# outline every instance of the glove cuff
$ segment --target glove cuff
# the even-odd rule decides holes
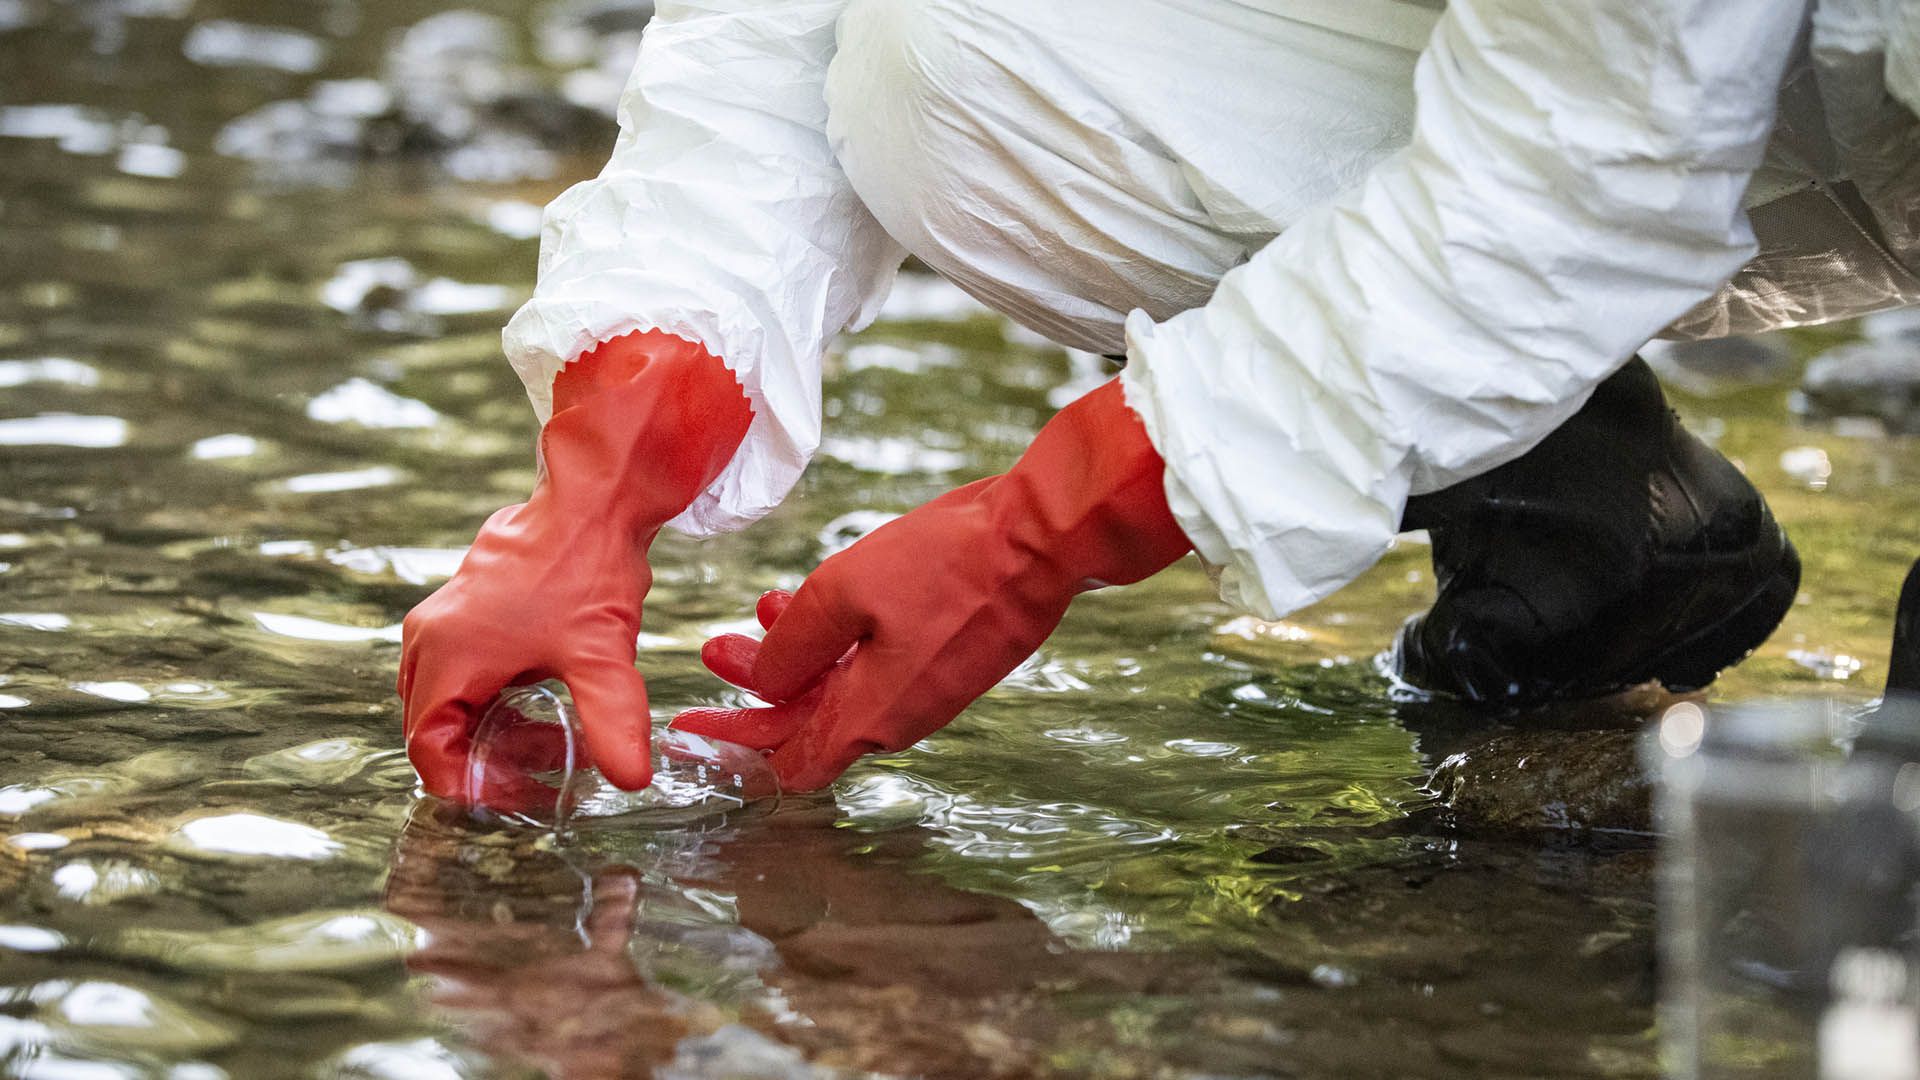
[[[754,413],[738,381],[722,360],[693,342],[658,331],[646,331],[608,341],[569,363],[556,378],[553,389],[555,411],[541,435],[542,494],[589,521],[607,517],[649,536],[682,511],[715,480],[741,445]]]
[[[1153,446],[1141,420],[1127,405],[1116,379],[1067,406],[1044,427],[1024,456],[991,493],[1004,507],[1003,526],[1010,539],[1085,589],[1136,582],[1168,566],[1193,548],[1169,509],[1164,487],[1165,463]]]

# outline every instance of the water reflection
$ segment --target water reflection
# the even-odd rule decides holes
[[[641,978],[626,953],[641,893],[634,873],[614,869],[585,875],[554,854],[513,860],[502,847],[465,838],[450,815],[417,808],[400,840],[386,887],[385,908],[421,928],[425,944],[406,959],[409,970],[430,977],[434,1002],[453,1012],[485,1053],[571,1076],[643,1075],[672,1057],[672,1046],[687,1030],[673,999]],[[499,880],[504,865],[513,865],[512,880]]]
[[[363,378],[355,377],[309,400],[306,411],[309,418],[323,423],[342,424],[350,423],[375,428],[426,428],[438,423],[439,415],[423,402],[399,396]]]
[[[341,625],[321,620],[290,615],[259,611],[252,614],[260,628],[274,634],[309,641],[333,643],[346,643],[380,641],[397,644],[401,638],[401,626],[397,624],[374,628]]]
[[[685,1058],[689,1040],[708,1058],[746,1053],[785,1064],[774,1076],[813,1075],[798,1047],[845,1067],[899,1074],[962,1077],[993,1075],[1023,1061],[1066,1020],[1025,997],[1043,986],[1053,994],[1116,994],[1150,980],[1165,961],[1070,951],[1025,906],[944,886],[911,869],[928,836],[915,828],[873,836],[830,828],[831,807],[779,813],[749,829],[628,839],[603,852],[560,851],[535,835],[470,832],[459,814],[424,803],[416,808],[397,848],[385,905],[423,928],[427,944],[408,958],[409,969],[432,976],[436,1003],[453,1012],[491,1055],[535,1064],[560,1076],[636,1075]],[[929,1028],[971,1033],[961,1041],[921,1036]]]
[[[80,415],[65,413],[44,413],[39,416],[0,420],[0,446],[62,446],[82,448],[110,448],[125,445],[130,425],[120,417]]]
[[[394,485],[405,479],[405,473],[392,467],[382,465],[359,469],[307,474],[287,478],[275,486],[286,492],[300,494],[316,494],[346,492]]]
[[[94,387],[100,383],[100,373],[95,367],[65,358],[50,357],[34,360],[14,360],[0,361],[0,388],[20,387],[33,383],[49,383],[80,387]]]
[[[301,823],[282,820],[254,813],[241,812],[197,818],[184,822],[170,838],[176,849],[198,854],[306,859],[324,859],[341,850],[342,845],[320,830]]]
[[[50,952],[66,946],[66,940],[62,935],[43,928],[29,926],[9,925],[0,927],[0,947],[18,952]]]
[[[54,141],[65,153],[84,155],[104,153],[112,146],[116,127],[100,111],[69,104],[10,105],[0,109],[0,137]]]
[[[326,48],[323,42],[313,36],[288,29],[255,25],[226,20],[212,20],[195,25],[182,43],[182,51],[193,63],[214,67],[237,67],[260,66],[304,75],[318,70],[325,58]]]
[[[254,437],[237,433],[229,433],[196,440],[190,451],[193,457],[200,460],[217,460],[251,456],[259,450],[261,444]]]
[[[156,991],[115,982],[50,980],[10,995],[10,1003],[31,1006],[33,1020],[14,1033],[15,1037],[70,1051],[83,1052],[111,1047],[169,1055],[199,1054],[231,1044],[237,1036],[234,1026],[210,1019]]]
[[[66,615],[55,613],[15,613],[0,614],[0,626],[15,627],[46,632],[56,632],[70,629],[73,621]]]
[[[1343,869],[1325,850],[1289,840],[1256,852],[1250,864],[1292,869],[1291,898],[1250,893],[1248,917],[1263,928],[1227,963],[1208,946],[1133,951],[1141,914],[1012,900],[947,885],[926,870],[952,831],[905,825],[873,831],[825,828],[838,814],[830,805],[782,812],[744,829],[607,838],[597,844],[555,846],[544,834],[480,832],[447,807],[417,804],[394,855],[385,907],[421,927],[427,943],[406,962],[431,978],[433,999],[494,1059],[529,1062],[558,1076],[636,1074],[726,1049],[781,1065],[766,1075],[811,1076],[808,1061],[891,1074],[967,1077],[1026,1073],[1043,1060],[1071,1073],[1117,1074],[1134,1046],[1221,1074],[1283,1059],[1312,1075],[1359,1075],[1386,1062],[1427,1061],[1422,1075],[1485,1075],[1488,1067],[1551,1068],[1556,1076],[1612,1072],[1639,1047],[1652,983],[1645,848],[1604,859],[1502,844],[1468,851],[1428,819],[1382,832],[1372,859]],[[1589,1036],[1559,1032],[1551,1017],[1594,994],[1586,1015],[1592,1031],[1611,1032],[1609,1064],[1595,1068]],[[1549,975],[1519,961],[1550,926],[1584,943]],[[1035,818],[1025,826],[1042,834],[1062,831]],[[1110,858],[1109,874],[1139,873]]]

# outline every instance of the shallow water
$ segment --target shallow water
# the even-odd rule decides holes
[[[1439,710],[1394,701],[1371,659],[1432,592],[1424,548],[1406,543],[1360,584],[1282,626],[1236,617],[1189,563],[1136,588],[1085,597],[1040,655],[948,729],[911,751],[859,765],[835,790],[727,831],[590,837],[571,845],[479,828],[414,795],[391,691],[400,617],[449,570],[480,520],[530,486],[532,418],[497,349],[497,327],[532,284],[538,204],[597,166],[594,148],[538,156],[497,145],[448,161],[260,163],[215,152],[229,121],[326,81],[377,76],[388,37],[438,5],[157,0],[0,1],[0,769],[0,1072],[106,1076],[805,1075],[808,1068],[930,1075],[1643,1076],[1654,1074],[1649,856],[1644,842],[1481,829],[1436,803],[1427,776],[1442,755],[1487,733]],[[753,530],[707,543],[662,539],[643,655],[658,710],[732,698],[698,667],[697,645],[877,519],[1008,464],[1052,409],[1103,373],[995,320],[931,279],[907,278],[882,323],[837,349],[827,381],[830,441],[793,500]],[[1785,405],[1798,366],[1763,384],[1677,403],[1765,488],[1807,560],[1803,601],[1761,655],[1723,680],[1715,694],[1815,693],[1865,701],[1880,684],[1893,590],[1920,543],[1920,442],[1793,427]],[[1846,331],[1797,338],[1802,356]]]

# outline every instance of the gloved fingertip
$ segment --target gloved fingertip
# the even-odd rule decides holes
[[[654,770],[650,755],[650,746],[642,746],[640,754],[620,753],[610,755],[605,763],[601,763],[596,754],[596,762],[602,775],[617,788],[624,791],[638,791],[646,788],[653,780]]]
[[[580,727],[593,762],[605,779],[622,790],[634,791],[647,787],[654,773],[650,740],[651,720],[645,683],[637,670],[624,664],[611,663],[563,675],[578,710]]]
[[[769,629],[792,602],[793,595],[790,591],[776,589],[764,593],[759,599],[756,605],[756,616],[763,629]]]
[[[739,634],[724,634],[708,640],[701,648],[701,661],[714,675],[731,684],[748,689],[751,676],[760,645],[758,640]]]
[[[599,766],[602,775],[615,787],[624,791],[639,791],[647,788],[653,779],[654,769],[651,760],[646,757],[636,758],[628,756],[612,758],[610,765],[603,764]]]

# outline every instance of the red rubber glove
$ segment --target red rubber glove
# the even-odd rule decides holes
[[[960,488],[881,527],[823,563],[790,600],[777,592],[762,598],[758,613],[768,631],[763,642],[733,634],[709,640],[702,655],[713,672],[775,704],[767,708],[689,710],[676,717],[674,727],[773,751],[772,761],[786,791],[823,788],[864,753],[903,749],[941,727],[1033,653],[1059,623],[1076,593],[1103,585],[1132,583],[1156,573],[1191,549],[1166,505],[1162,461],[1115,380],[1057,413],[1010,472]]]
[[[528,502],[500,510],[486,522],[455,575],[404,619],[399,684],[408,754],[429,793],[470,803],[467,757],[471,731],[502,688],[552,678],[564,680],[577,704],[589,754],[610,782],[629,790],[646,786],[652,777],[647,691],[635,665],[642,601],[653,579],[645,556],[658,530],[711,484],[739,448],[753,413],[734,375],[696,343],[655,331],[618,338],[571,362],[554,381],[554,414],[541,435],[542,473]]]

